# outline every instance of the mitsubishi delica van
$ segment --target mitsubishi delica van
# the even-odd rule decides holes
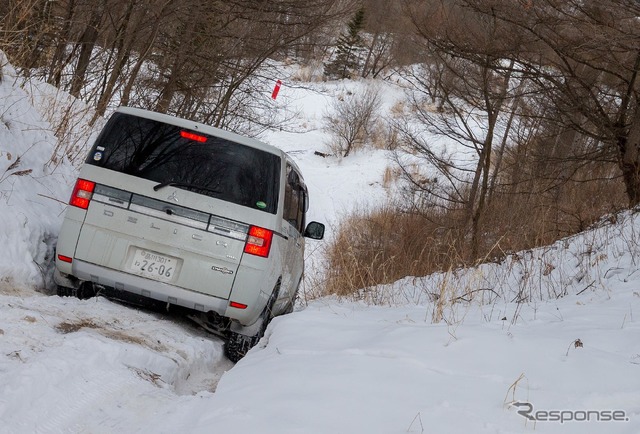
[[[208,329],[226,338],[225,353],[236,362],[259,340],[270,320],[275,316],[291,312],[304,269],[304,238],[323,239],[325,226],[317,222],[305,223],[305,216],[309,203],[307,190],[299,169],[283,151],[261,142],[202,124],[140,109],[121,107],[110,118],[91,149],[81,170],[66,211],[57,244],[54,277],[60,295],[86,297],[98,293],[136,303],[153,302],[186,309]]]

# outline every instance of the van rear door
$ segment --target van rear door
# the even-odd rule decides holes
[[[230,293],[244,247],[248,226],[228,219],[102,185],[96,185],[79,238],[75,255],[77,259],[116,270],[221,298],[228,298]]]
[[[148,118],[124,111],[114,113],[103,129],[90,152],[80,174],[96,185],[79,238],[75,254],[76,259],[154,280],[159,284],[167,283],[222,298],[228,298],[242,255],[249,228],[241,219],[242,213],[228,211],[248,207],[259,212],[275,214],[278,206],[279,182],[281,159],[279,155],[233,141],[230,134],[218,136],[201,132],[195,123],[192,127],[161,121],[169,117]]]

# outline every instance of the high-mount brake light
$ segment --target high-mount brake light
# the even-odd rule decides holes
[[[182,130],[180,133],[181,137],[201,143],[203,143],[207,141],[207,137],[200,135],[187,131]]]
[[[74,188],[70,201],[70,205],[78,207],[82,209],[87,209],[93,193],[95,186],[94,182],[82,179],[78,179]]]
[[[270,249],[273,236],[273,231],[263,228],[255,226],[250,226],[248,236],[245,247],[244,252],[250,254],[260,256],[265,258],[269,256]]]

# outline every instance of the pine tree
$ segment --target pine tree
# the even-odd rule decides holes
[[[346,33],[341,34],[336,43],[335,59],[329,62],[325,66],[325,76],[332,79],[336,79],[349,78],[359,67],[361,60],[361,53],[363,49],[363,42],[360,33],[364,26],[365,11],[361,7],[356,13],[349,23]]]

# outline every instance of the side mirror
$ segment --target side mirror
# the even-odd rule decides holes
[[[325,228],[324,224],[313,221],[307,225],[304,233],[304,237],[317,240],[321,240],[324,236]]]

